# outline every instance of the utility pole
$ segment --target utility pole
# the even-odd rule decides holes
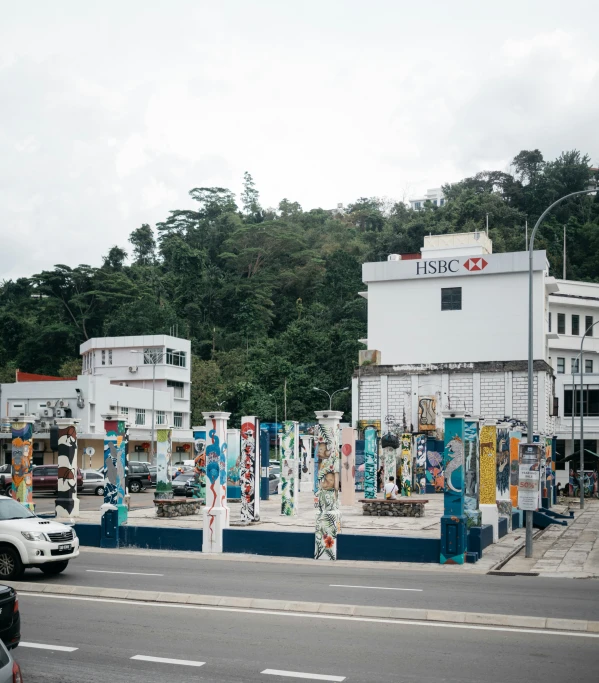
[[[563,278],[565,281],[566,277],[566,227],[564,224],[563,229]]]
[[[286,394],[287,388],[287,379],[285,376],[284,381],[284,421],[287,421],[287,398]]]
[[[525,248],[528,249],[528,222],[526,219],[525,224]]]

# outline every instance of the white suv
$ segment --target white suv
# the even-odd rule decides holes
[[[45,574],[55,575],[65,570],[69,560],[79,555],[79,541],[74,530],[71,526],[37,517],[23,505],[11,498],[0,496],[0,579],[17,579],[22,575],[25,568],[36,567],[42,570]]]

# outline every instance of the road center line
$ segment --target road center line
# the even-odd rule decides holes
[[[402,591],[417,592],[423,592],[423,589],[404,588],[388,587],[357,585],[330,584],[329,587],[333,587],[356,588],[361,589],[384,590]]]
[[[307,673],[270,669],[266,669],[260,673],[264,674],[294,678],[309,679],[313,680],[330,681],[340,683],[347,677],[341,676],[326,675]]]
[[[40,649],[57,651],[66,652],[73,652],[79,649],[76,647],[72,647],[56,645],[52,645],[39,643],[26,642],[22,641],[19,644],[20,647]]]
[[[169,658],[158,657],[142,655],[136,655],[129,658],[133,660],[149,661],[147,662],[162,663],[189,666],[199,667],[203,666],[206,662],[202,662],[190,660],[184,660]]]
[[[148,576],[154,576],[163,577],[165,574],[152,573],[130,572],[117,571],[103,570],[99,570],[87,569],[86,572],[95,573],[119,574],[123,575]]]

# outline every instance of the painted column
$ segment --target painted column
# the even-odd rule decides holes
[[[434,438],[428,437],[427,440],[426,466],[426,472],[427,486],[426,493],[439,493],[443,492],[444,488],[443,461],[442,442]]]
[[[259,510],[260,498],[258,487],[260,480],[260,452],[259,437],[260,431],[258,418],[254,416],[243,416],[241,420],[241,448],[239,474],[241,493],[241,520],[248,523],[260,520]]]
[[[281,515],[292,516],[297,515],[299,504],[299,430],[299,423],[294,421],[283,421],[283,432],[281,442],[282,449],[281,458]]]
[[[557,455],[556,448],[556,443],[557,437],[554,435],[552,438],[552,461],[551,465],[552,471],[552,479],[553,483],[552,492],[552,500],[555,505],[557,502],[556,473],[556,459]]]
[[[497,426],[496,433],[496,498],[499,516],[507,518],[508,524],[508,531],[512,530],[512,507],[510,491],[510,472],[511,462],[509,434],[509,425],[502,424]]]
[[[410,496],[412,491],[412,443],[411,434],[405,432],[401,437],[401,485],[399,487],[401,495],[406,496]]]
[[[494,542],[498,542],[498,511],[496,503],[496,436],[497,430],[495,424],[489,424],[482,427],[480,435],[480,508],[482,515],[482,524],[490,524],[493,528],[493,538]]]
[[[12,440],[12,485],[11,494],[14,499],[19,501],[33,512],[34,510],[32,483],[32,469],[33,445],[32,441],[34,416],[26,416],[11,422]]]
[[[342,506],[353,506],[355,499],[355,452],[356,430],[350,427],[344,427],[342,430],[342,441],[340,474],[341,492],[340,497]]]
[[[552,438],[547,436],[545,440],[545,459],[546,481],[546,491],[545,495],[546,499],[546,507],[551,509],[553,497],[552,491],[554,484],[552,465]]]
[[[523,515],[522,511],[518,510],[518,490],[519,468],[519,445],[523,434],[519,431],[510,431],[509,435],[510,445],[510,499],[512,507],[512,513],[517,512],[519,516],[519,527],[523,528]]]
[[[338,427],[343,413],[339,411],[316,411],[316,416],[319,423],[315,429],[316,458],[315,467],[318,472],[318,489],[315,496],[316,517],[315,530],[315,559],[330,560],[337,560],[337,538],[341,525],[338,496],[339,480],[339,468]]]
[[[464,564],[467,547],[467,530],[466,517],[464,513],[464,457],[465,423],[463,415],[455,416],[457,411],[452,411],[451,416],[445,415],[444,441],[445,445],[444,456],[445,481],[444,502],[444,514],[441,519],[441,545],[440,564]]]
[[[479,506],[479,424],[478,420],[469,420],[465,420],[464,435],[464,511],[465,511],[467,527],[476,526],[480,526],[481,522],[481,514]]]
[[[377,451],[377,431],[375,427],[370,426],[365,429],[364,433],[365,437],[364,476],[364,498],[369,499],[377,498],[376,471],[377,459],[376,455]]]
[[[58,427],[58,442],[57,446],[58,458],[58,493],[55,503],[56,517],[71,518],[79,516],[79,500],[77,494],[77,440],[76,423],[72,420],[55,420]]]
[[[157,464],[156,479],[156,488],[155,499],[173,499],[171,466],[172,452],[172,429],[168,428],[158,428],[156,433],[157,437],[157,441],[156,460]]]
[[[206,503],[203,513],[203,539],[202,552],[223,553],[223,532],[229,525],[229,509],[227,505],[226,483],[227,479],[227,423],[230,412],[204,412],[203,416],[206,422],[207,439],[206,454]]]
[[[414,488],[417,493],[422,494],[426,494],[426,448],[427,436],[424,434],[420,434],[416,436],[415,443],[416,454],[414,474]]]
[[[302,475],[300,483],[300,492],[309,491],[314,491],[314,464],[312,444],[312,436],[308,435],[300,435],[300,464]]]
[[[128,512],[125,500],[126,492],[126,477],[128,465],[127,457],[128,453],[128,426],[124,415],[113,416],[103,416],[105,433],[104,444],[104,469],[106,481],[105,486],[104,502],[118,507],[118,522],[120,526],[127,520]]]
[[[240,430],[228,428],[227,431],[227,499],[241,499],[240,466],[241,468],[241,437]]]
[[[206,427],[196,426],[192,428],[193,432],[194,446],[194,482],[195,484],[194,497],[206,501],[206,431]]]

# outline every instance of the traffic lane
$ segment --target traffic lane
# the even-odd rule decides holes
[[[40,514],[53,513],[55,510],[55,503],[56,495],[52,493],[39,493],[34,493],[35,513]],[[136,494],[130,494],[130,509],[150,508],[154,507],[153,501],[155,494],[155,489],[148,489]],[[80,494],[78,496],[80,503],[80,510],[84,511],[99,510],[104,501],[103,498],[94,494]]]
[[[195,680],[236,683],[260,681],[264,683],[287,679],[267,676],[260,672],[270,669],[346,677],[347,682],[437,683],[451,681],[463,683],[502,683],[515,675],[531,683],[570,680],[575,670],[577,683],[596,683],[597,638],[472,627],[406,624],[319,616],[276,615],[238,610],[213,610],[90,599],[55,598],[23,595],[21,603],[23,639],[29,642],[77,647],[73,654],[18,648],[17,659],[23,664],[27,681],[53,681],[46,672],[60,672],[63,681],[164,681]],[[131,660],[136,654],[205,662],[201,668],[178,666]],[[75,677],[84,669],[88,677]]]
[[[166,552],[130,553],[116,550],[109,553],[83,548],[79,558],[71,562],[64,573],[56,577],[45,576],[38,570],[28,570],[23,579],[32,583],[52,583],[229,596],[399,607],[403,607],[596,620],[599,613],[599,582],[564,579],[479,575],[384,568],[378,569],[341,566],[335,563],[296,564],[292,559],[283,563],[204,559],[200,553],[186,557]]]

